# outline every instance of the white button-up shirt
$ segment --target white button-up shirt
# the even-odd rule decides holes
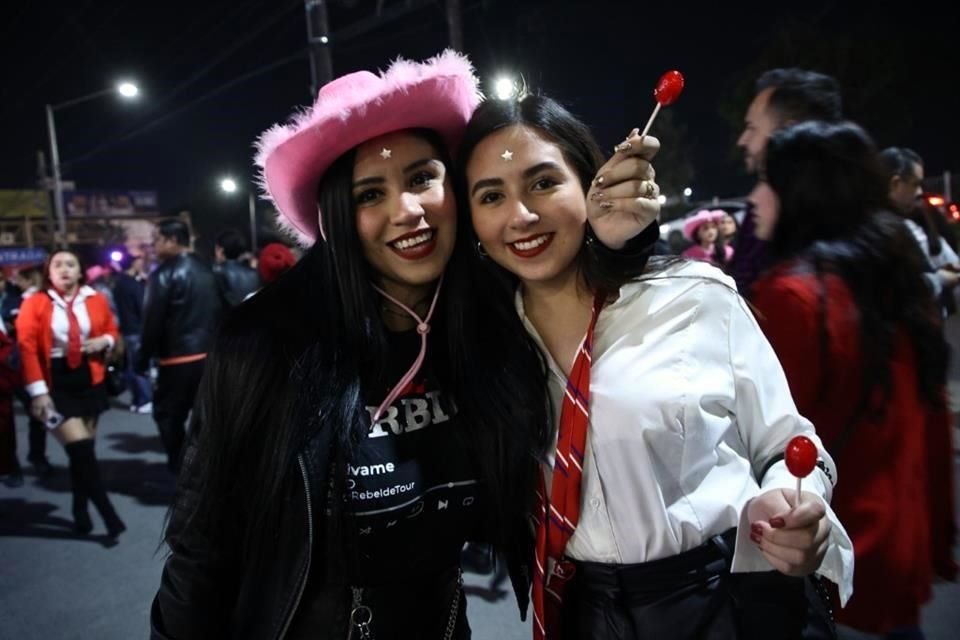
[[[732,572],[767,571],[773,569],[750,538],[745,508],[750,499],[770,489],[797,487],[783,460],[772,465],[758,484],[759,474],[793,436],[802,434],[814,441],[831,476],[837,478],[835,467],[809,421],[799,415],[779,361],[731,279],[706,263],[680,262],[622,287],[619,298],[601,311],[595,330],[591,372],[590,419],[581,490],[583,502],[578,526],[565,551],[573,559],[607,563],[639,563],[669,557],[700,546],[710,538],[738,525],[738,532]],[[829,549],[818,572],[839,585],[844,604],[852,592],[853,551],[850,539],[828,504],[832,490],[831,479],[819,468],[803,480],[803,490],[823,497],[833,527]],[[559,420],[567,378],[550,356],[532,323],[526,317],[519,291],[515,300],[521,319],[547,358],[550,370],[549,389],[555,417]],[[548,491],[551,485],[553,449],[545,471]]]
[[[51,358],[58,358],[65,357],[67,351],[69,336],[69,319],[67,311],[68,303],[56,290],[51,288],[47,292],[53,302],[52,319],[52,341]],[[91,326],[90,317],[85,303],[86,299],[96,293],[90,286],[81,286],[78,291],[72,307],[79,326],[81,342],[89,338]]]

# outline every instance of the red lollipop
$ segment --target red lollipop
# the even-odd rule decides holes
[[[802,478],[808,476],[816,466],[818,455],[817,447],[810,439],[804,436],[796,436],[787,443],[784,453],[785,462],[788,469],[797,479],[797,505],[801,500],[800,486]]]
[[[641,134],[641,138],[647,134],[660,109],[673,103],[677,100],[685,85],[684,76],[678,71],[672,70],[665,73],[660,79],[654,91],[654,94],[657,104],[651,116]]]
[[[668,106],[677,100],[684,87],[685,82],[682,74],[676,70],[672,70],[665,73],[660,79],[654,91],[654,95],[658,103],[664,106]]]

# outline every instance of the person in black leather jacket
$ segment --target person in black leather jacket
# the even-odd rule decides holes
[[[260,282],[257,271],[238,259],[246,250],[246,244],[242,235],[235,229],[227,229],[218,234],[215,240],[215,262],[214,271],[222,304],[228,309],[237,306],[251,294],[259,288]]]
[[[194,401],[208,351],[211,347],[221,308],[213,274],[210,268],[190,251],[190,238],[188,226],[179,220],[167,220],[158,225],[154,246],[156,255],[162,262],[149,277],[145,296],[141,345],[136,364],[137,372],[147,372],[151,358],[158,360],[158,376],[153,401],[153,414],[168,457],[168,467],[175,472],[179,469],[186,422]]]

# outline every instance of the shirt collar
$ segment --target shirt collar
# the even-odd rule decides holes
[[[87,285],[82,285],[79,290],[76,297],[75,302],[82,302],[87,298],[96,293],[94,289]],[[60,306],[64,308],[67,308],[67,303],[57,291],[53,288],[49,288],[47,292],[51,299]]]

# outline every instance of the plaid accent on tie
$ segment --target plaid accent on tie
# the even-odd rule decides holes
[[[558,640],[560,636],[560,611],[564,588],[573,575],[573,563],[564,559],[565,546],[577,527],[580,511],[582,470],[589,420],[589,413],[591,354],[595,326],[606,296],[598,293],[594,301],[591,321],[574,361],[567,384],[560,417],[552,481],[552,490],[548,500],[543,473],[538,471],[537,507],[535,512],[536,536],[536,551],[532,595],[534,608],[533,623],[533,640]]]

